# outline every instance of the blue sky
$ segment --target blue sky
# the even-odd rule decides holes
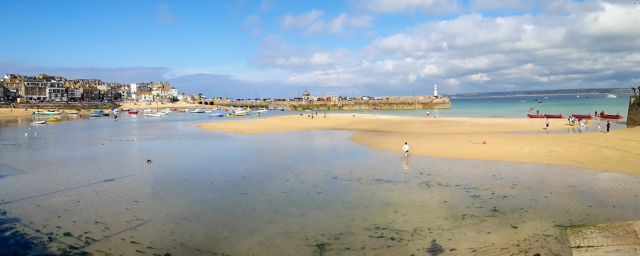
[[[443,92],[454,93],[462,92],[589,87],[626,87],[638,81],[640,30],[632,25],[640,19],[640,6],[629,1],[607,0],[582,1],[560,0],[521,1],[517,0],[356,0],[334,1],[281,1],[275,0],[231,1],[15,1],[3,1],[4,12],[0,17],[4,38],[0,43],[0,73],[52,73],[77,78],[98,78],[111,81],[130,82],[153,80],[168,80],[187,91],[226,96],[292,96],[308,88],[318,94],[366,94],[370,95],[428,93],[434,83],[440,84]]]

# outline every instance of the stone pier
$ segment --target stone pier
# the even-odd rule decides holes
[[[632,95],[630,98],[628,111],[627,122],[627,126],[629,127],[633,127],[640,126],[640,96],[636,95]]]

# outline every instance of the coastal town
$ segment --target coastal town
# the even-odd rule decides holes
[[[35,76],[31,76],[15,74],[6,74],[0,80],[0,102],[5,103],[30,104],[47,103],[68,103],[91,102],[156,101],[161,101],[172,102],[192,99],[179,93],[177,89],[173,87],[167,82],[149,82],[125,84],[113,82],[105,82],[98,79],[68,79],[64,77],[42,74]]]
[[[116,107],[122,105],[142,107],[157,103],[163,104],[180,103],[192,105],[200,105],[205,108],[210,106],[236,108],[251,108],[289,110],[395,110],[449,108],[451,104],[449,98],[438,95],[437,85],[434,86],[433,96],[388,96],[384,97],[362,96],[315,96],[305,90],[300,97],[284,98],[232,98],[216,96],[206,96],[201,93],[194,95],[185,94],[166,81],[156,82],[144,82],[127,84],[114,82],[107,82],[97,79],[69,79],[64,77],[44,74],[33,76],[14,74],[5,74],[0,81],[0,104],[7,106],[15,106],[69,108],[97,108],[103,104],[109,103],[108,108]]]

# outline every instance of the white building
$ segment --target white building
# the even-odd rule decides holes
[[[46,82],[47,86],[46,95],[48,101],[57,101],[55,102],[63,101],[67,101],[67,97],[64,86],[64,83],[60,81],[48,81],[50,82]]]
[[[136,83],[132,83],[128,86],[130,87],[129,90],[130,95],[131,99],[135,101],[136,99],[137,101],[136,97],[137,91],[137,85]]]
[[[434,97],[438,97],[438,85],[436,84],[434,84],[434,90],[433,95]]]
[[[170,96],[174,97],[178,97],[179,95],[179,93],[177,89],[176,88],[172,88],[169,93]]]

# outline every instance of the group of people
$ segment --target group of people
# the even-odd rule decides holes
[[[316,111],[311,113],[304,115],[306,114],[300,113],[300,116],[306,116],[306,117],[311,119],[318,118],[319,118],[319,113],[320,112]],[[323,118],[326,118],[327,116],[326,112],[323,112]]]
[[[573,127],[575,128],[577,126],[579,132],[583,132],[587,130],[587,120],[574,117],[575,116],[571,115],[568,118],[568,124]],[[599,119],[598,123],[597,128],[599,132],[604,132],[608,133],[610,132],[612,127],[612,123],[610,120],[606,120],[606,124],[605,122],[603,126],[603,121]],[[549,125],[547,120],[546,125],[547,130],[549,126]]]

